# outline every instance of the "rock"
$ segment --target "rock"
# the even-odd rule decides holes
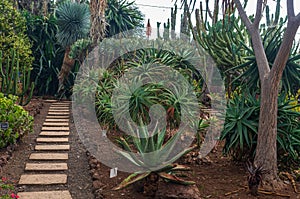
[[[103,187],[104,184],[99,180],[95,180],[94,182],[93,180],[93,188],[96,189],[101,189],[99,188]]]
[[[98,163],[97,159],[93,158],[92,157],[89,161],[89,163],[91,167],[91,168],[95,168],[96,167]]]
[[[201,165],[204,164],[204,165],[208,165],[212,164],[212,160],[207,156],[206,156],[202,158],[201,158],[198,156],[196,160],[197,163]]]
[[[198,189],[196,185],[187,185],[189,186],[171,183],[160,182],[158,188],[157,193],[156,191],[155,199],[201,199],[199,190]]]
[[[98,174],[100,173],[95,172],[92,177],[94,180],[100,180],[101,178],[102,177]]]

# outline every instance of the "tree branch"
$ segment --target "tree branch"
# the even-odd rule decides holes
[[[271,76],[277,77],[273,80],[279,82],[282,76],[282,74],[286,65],[292,46],[295,36],[299,27],[300,17],[296,19],[299,19],[296,22],[295,17],[291,19],[288,15],[288,22],[283,38],[281,45],[274,61],[273,66],[271,70]],[[289,20],[292,19],[294,20]]]
[[[293,0],[287,0],[287,14],[288,18],[292,18],[295,17],[294,8],[294,4]]]
[[[240,16],[242,20],[246,26],[249,31],[251,31],[252,27],[252,24],[247,15],[242,5],[241,4],[240,0],[234,0],[234,1],[236,5]]]
[[[299,27],[300,25],[300,14],[299,12],[295,18],[296,22],[298,25]]]
[[[258,28],[259,26],[260,21],[262,17],[262,8],[263,0],[258,0],[257,3],[256,12],[254,22],[253,24],[255,28]]]

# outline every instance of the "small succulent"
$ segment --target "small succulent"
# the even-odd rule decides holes
[[[258,188],[261,182],[262,182],[263,176],[266,172],[267,171],[263,169],[262,166],[257,166],[253,163],[249,161],[247,161],[246,165],[249,173],[248,180],[248,187],[250,191],[251,194],[255,196],[258,195]]]

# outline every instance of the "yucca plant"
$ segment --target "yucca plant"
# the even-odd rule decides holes
[[[35,16],[24,10],[23,15],[25,16],[27,25],[27,34],[33,45],[31,49],[34,55],[35,59],[33,63],[33,69],[31,75],[31,80],[35,82],[36,85],[34,94],[40,96],[44,95],[48,95],[53,96],[56,92],[58,88],[58,83],[57,76],[59,68],[62,63],[64,54],[64,50],[60,44],[58,44],[56,36],[58,29],[56,22],[56,19],[52,13],[47,17],[39,16]]]
[[[245,58],[245,62],[226,71],[232,71],[239,70],[244,71],[240,75],[233,80],[233,84],[236,81],[241,82],[241,86],[244,88],[248,88],[252,93],[260,88],[258,68],[254,53],[251,49],[248,49],[249,56]],[[291,92],[291,94],[295,94],[299,88],[300,74],[300,66],[299,64],[300,56],[298,53],[298,46],[294,45],[291,51],[290,56],[287,62],[285,70],[283,71],[282,82],[282,91],[287,92],[285,93]],[[278,25],[278,27],[272,28],[264,32],[262,36],[263,42],[264,47],[269,64],[271,67],[279,50],[279,48],[282,42],[284,28],[283,25]]]
[[[118,143],[123,147],[125,151],[117,151],[120,155],[124,157],[128,160],[134,165],[138,166],[141,170],[145,170],[147,172],[138,172],[134,173],[129,176],[118,185],[114,190],[122,189],[140,180],[144,179],[148,177],[153,179],[153,176],[157,176],[156,181],[151,183],[157,183],[159,177],[166,180],[168,182],[172,182],[179,183],[185,185],[190,185],[196,183],[192,181],[188,181],[181,177],[177,175],[177,172],[183,171],[187,171],[190,169],[184,165],[173,164],[173,162],[185,154],[189,152],[195,148],[194,146],[186,148],[178,153],[174,154],[175,147],[178,146],[178,142],[184,133],[180,130],[167,140],[166,139],[167,133],[166,128],[159,128],[157,124],[154,129],[150,130],[145,126],[141,126],[136,130],[132,129],[132,125],[128,124],[132,134],[133,135],[125,139],[122,137],[118,139]]]
[[[261,166],[257,166],[252,163],[249,161],[247,161],[247,164],[246,164],[249,175],[248,178],[248,187],[252,195],[257,196],[258,194],[258,188],[261,183],[262,183],[263,175],[268,172],[264,170]]]
[[[135,1],[130,2],[127,0],[107,0],[107,8],[105,13],[106,19],[107,24],[108,24],[106,36],[109,37],[113,36],[120,33],[133,29],[138,28],[143,28],[144,26],[143,24],[144,16],[135,4]]]
[[[65,53],[63,63],[59,75],[59,89],[62,89],[63,83],[67,78],[75,62],[76,61],[69,57],[70,49],[71,45],[79,39],[87,37],[89,32],[90,26],[90,13],[88,4],[83,4],[67,1],[58,5],[57,9],[55,11],[55,15],[57,19],[58,28],[59,30],[56,36],[58,41],[65,49]]]
[[[278,133],[277,137],[278,149],[278,159],[285,164],[289,165],[294,163],[295,165],[299,164],[300,160],[300,113],[296,110],[300,105],[298,104],[291,105],[291,100],[287,100],[284,95],[279,96],[278,111]]]
[[[228,103],[225,122],[223,131],[222,131],[220,139],[225,141],[224,150],[223,148],[224,153],[230,153],[237,159],[254,157],[256,145],[260,101],[255,96],[247,94],[241,94],[235,93]],[[278,122],[277,132],[278,130],[277,139],[277,152],[279,161],[283,162],[284,164],[299,163],[300,151],[300,128],[299,123],[300,113],[294,108],[300,107],[300,104],[291,105],[291,100],[286,99],[286,94],[281,94],[278,98]]]
[[[260,103],[254,96],[236,93],[234,93],[232,99],[229,100],[227,107],[225,122],[223,131],[222,131],[220,139],[225,141],[224,149],[224,153],[232,153],[233,157],[239,159],[243,158],[248,155],[253,155],[255,148],[257,133],[258,126],[259,110]]]

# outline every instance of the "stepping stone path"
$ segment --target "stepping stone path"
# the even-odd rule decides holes
[[[56,102],[54,100],[49,109],[48,114],[40,132],[39,136],[36,140],[37,144],[35,147],[35,151],[31,154],[28,161],[25,166],[25,170],[19,181],[19,185],[33,186],[37,187],[38,191],[23,192],[19,192],[20,199],[40,199],[44,198],[49,199],[72,199],[69,190],[57,190],[54,186],[53,190],[47,190],[46,186],[51,185],[62,185],[67,183],[68,176],[62,172],[69,170],[67,164],[68,158],[68,151],[70,150],[69,139],[68,137],[70,133],[69,125],[70,103],[68,102]]]

